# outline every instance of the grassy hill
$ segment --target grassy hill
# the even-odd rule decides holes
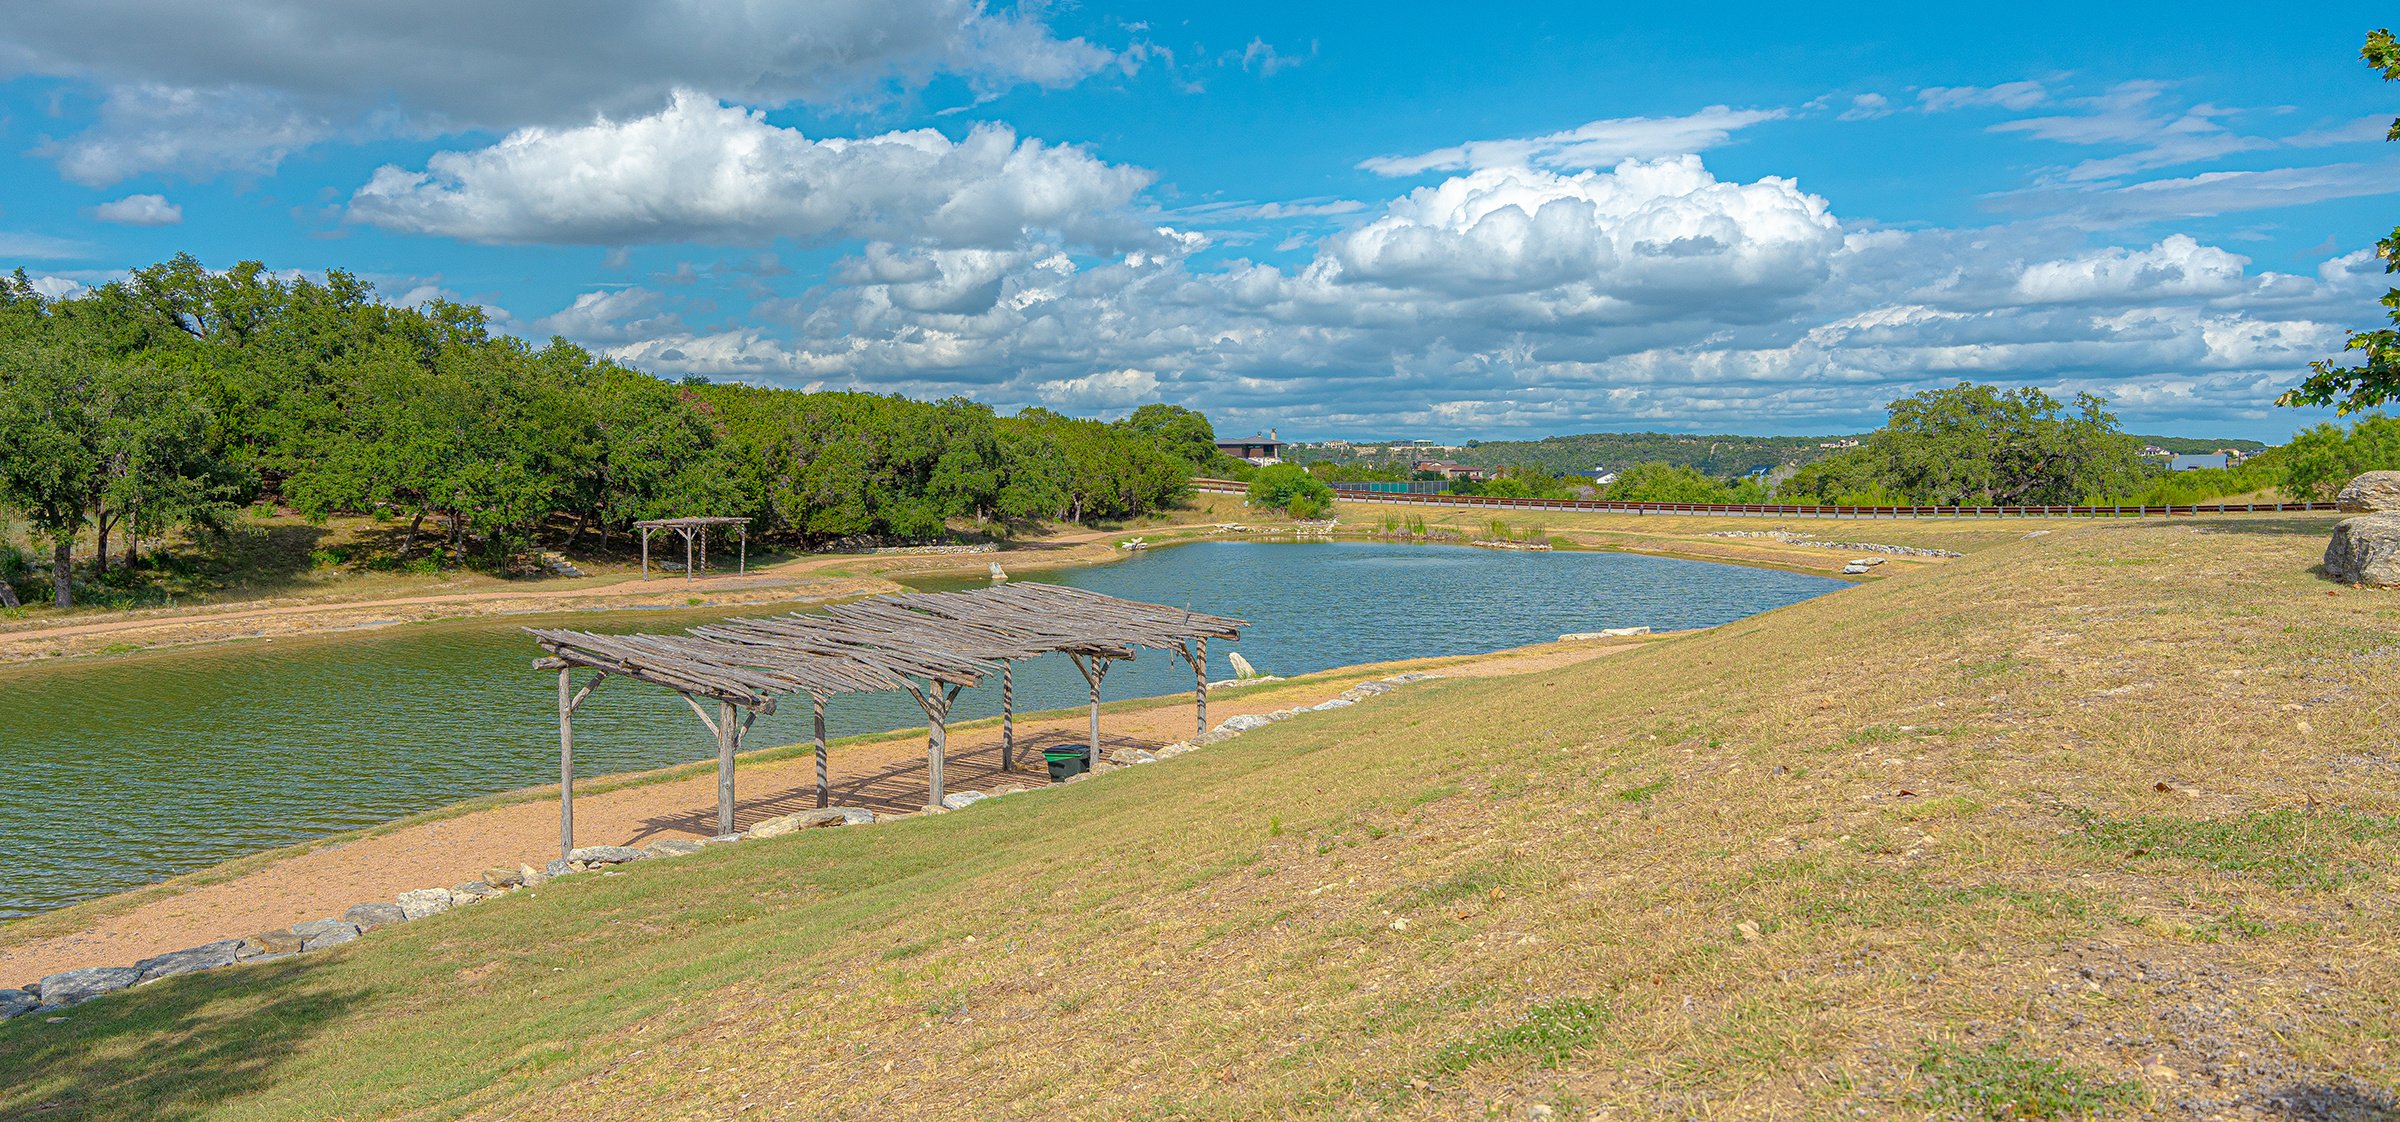
[[[507,1118],[2004,1117],[2148,1116],[2389,1117],[2400,1028],[2400,778],[2388,708],[2400,667],[2400,597],[2338,589],[2312,576],[2326,519],[2075,524],[1615,659],[1515,678],[1438,682],[1273,727],[1180,759],[928,819],[737,846],[567,881],[415,923],[324,955],[162,982],[70,1011],[0,1024],[0,1116],[12,1118]]]

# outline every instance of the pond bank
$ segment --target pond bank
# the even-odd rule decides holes
[[[18,985],[58,971],[126,963],[165,952],[332,915],[363,901],[383,900],[424,885],[468,882],[492,865],[541,864],[557,853],[557,804],[554,784],[485,797],[374,827],[230,861],[154,886],[80,904],[0,926],[0,986]],[[576,810],[578,845],[642,845],[670,839],[701,839],[716,833],[714,765],[701,763],[578,783]],[[1321,702],[1356,682],[1403,671],[1432,670],[1451,678],[1530,673],[1638,648],[1638,641],[1544,644],[1486,655],[1353,667],[1215,692],[1210,709],[1212,722]],[[915,813],[925,801],[924,729],[854,738],[830,754],[834,805],[867,807],[883,818]],[[999,770],[999,727],[994,719],[953,726],[945,774],[954,791],[1045,786],[1039,752],[1044,743],[1080,743],[1086,731],[1081,712],[1063,711],[1017,719],[1018,770]],[[796,744],[744,754],[738,770],[737,828],[814,806],[814,757]],[[1192,735],[1189,699],[1165,696],[1107,705],[1102,748],[1108,753],[1160,747]]]

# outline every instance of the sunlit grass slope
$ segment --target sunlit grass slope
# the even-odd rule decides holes
[[[386,932],[329,955],[170,981],[0,1030],[0,1115],[47,1118],[828,1118],[1628,1117],[2378,1116],[2392,1104],[2399,963],[2400,750],[2394,743],[2400,597],[2336,589],[2312,575],[2325,521],[2232,520],[2074,526],[1612,659],[1525,677],[1434,683],[1276,726],[1183,758],[925,820],[737,846],[565,882]]]

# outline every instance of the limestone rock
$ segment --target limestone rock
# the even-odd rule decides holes
[[[1597,640],[1604,637],[1599,631],[1586,632],[1565,633],[1557,636],[1557,642],[1576,642]]]
[[[2351,513],[2387,513],[2400,512],[2400,471],[2368,471],[2354,478],[2341,489],[2336,498],[2338,510]]]
[[[266,957],[279,957],[297,953],[303,948],[303,937],[290,930],[264,931],[245,938],[236,952],[237,961],[249,961]]]
[[[519,864],[518,873],[521,884],[526,887],[532,887],[538,885],[548,878],[548,874],[527,864]]]
[[[1338,697],[1337,697],[1308,708],[1312,711],[1327,711],[1347,707],[1355,703],[1353,699]]]
[[[1150,751],[1138,748],[1120,751],[1114,759],[1117,763],[1129,766],[1143,764],[1156,763],[1159,757]]]
[[[662,857],[681,856],[699,852],[704,848],[706,843],[691,839],[666,839],[652,844],[646,848],[655,856]]]
[[[542,873],[543,879],[554,879],[566,876],[582,871],[579,867],[571,866],[567,860],[561,859],[548,861]]]
[[[448,889],[436,888],[427,888],[400,893],[395,900],[406,919],[412,920],[424,918],[449,910],[454,904],[454,896]]]
[[[1613,638],[1643,636],[1653,634],[1653,629],[1647,626],[1602,629],[1598,634],[1604,637]]]
[[[341,918],[357,926],[362,932],[403,922],[411,918],[399,905],[386,902],[372,902],[356,905],[346,910]]]
[[[37,988],[43,1004],[55,1006],[71,1005],[128,987],[141,980],[142,970],[137,967],[90,967],[53,974],[43,978]]]
[[[960,810],[989,798],[985,793],[977,791],[963,791],[946,794],[942,800],[942,806],[949,810]]]
[[[1227,657],[1228,662],[1235,671],[1237,680],[1257,679],[1261,676],[1254,666],[1250,663],[1238,652],[1228,652]]]
[[[495,866],[484,871],[482,878],[483,882],[496,888],[504,889],[522,886],[526,881],[526,874],[533,871],[527,866],[510,867],[502,866]]]
[[[742,836],[753,840],[773,838],[797,832],[801,830],[871,824],[875,821],[872,811],[855,807],[834,807],[796,813],[767,820],[756,825]]]
[[[652,855],[643,849],[629,846],[599,846],[576,848],[569,853],[568,860],[572,863],[579,863],[589,866],[608,864],[619,864],[646,859]]]
[[[1382,681],[1367,681],[1359,684],[1346,691],[1345,695],[1354,695],[1360,697],[1378,696],[1390,692],[1394,688],[1390,683]]]
[[[235,963],[242,940],[222,940],[145,959],[135,965],[141,973],[140,980],[145,982],[165,977],[228,966]]]
[[[328,918],[292,925],[291,932],[302,939],[301,951],[312,951],[352,941],[360,936],[360,929],[354,924],[343,919]]]
[[[2337,526],[2323,558],[2324,569],[2329,576],[2346,583],[2378,587],[2400,587],[2400,513],[2378,513],[2344,519]]]
[[[484,881],[471,881],[454,886],[450,890],[453,907],[475,904],[499,894],[499,890]]]
[[[41,998],[30,990],[12,989],[0,989],[0,1021],[4,1021],[34,1010],[42,1004]]]

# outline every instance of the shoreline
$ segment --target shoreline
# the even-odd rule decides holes
[[[62,970],[113,964],[328,915],[431,883],[463,883],[492,865],[539,864],[555,853],[557,786],[553,784],[477,796],[372,826],[245,855],[152,884],[0,923],[0,985],[16,984]],[[667,839],[699,840],[714,835],[715,764],[704,761],[577,781],[578,845],[644,844]],[[1211,715],[1214,721],[1313,703],[1351,684],[1412,670],[1460,679],[1528,673],[1624,653],[1687,631],[1636,638],[1540,643],[1496,652],[1351,666],[1212,692]],[[836,805],[867,806],[883,819],[915,816],[924,800],[924,730],[921,726],[836,740],[829,751]],[[1049,784],[1037,765],[1042,743],[1083,741],[1087,709],[1073,708],[1017,716],[1018,770],[998,770],[997,717],[953,724],[946,770],[956,791],[1013,786],[1037,790]],[[763,747],[738,757],[741,826],[814,806],[814,753],[803,743]],[[1156,748],[1191,735],[1189,697],[1169,695],[1105,703],[1102,747],[1110,754]]]

